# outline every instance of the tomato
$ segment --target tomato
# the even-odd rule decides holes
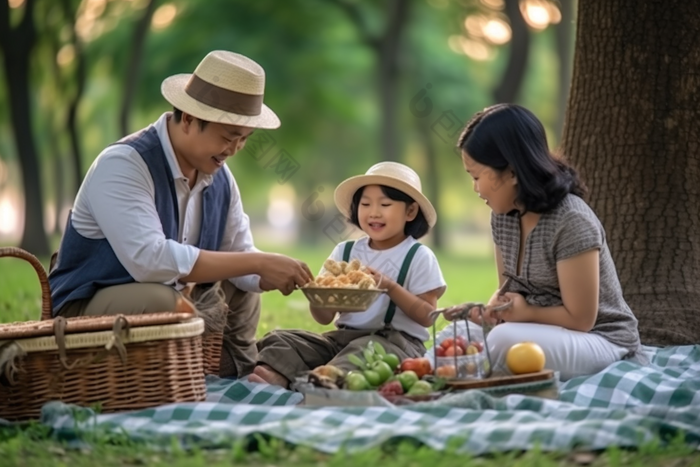
[[[401,385],[404,392],[408,391],[419,379],[416,373],[410,370],[407,370],[397,375],[397,379]]]
[[[445,350],[443,347],[439,346],[435,348],[436,356],[439,357],[444,357],[445,355]]]
[[[400,368],[401,372],[408,371],[414,371],[419,378],[432,373],[432,368],[430,362],[427,358],[410,358],[403,361]]]
[[[369,368],[374,371],[378,373],[380,377],[380,384],[385,382],[394,374],[393,370],[389,364],[383,361],[375,362],[370,364]]]
[[[370,386],[375,387],[379,386],[383,382],[380,375],[377,371],[371,370],[364,370],[363,374],[366,380],[369,384]]]

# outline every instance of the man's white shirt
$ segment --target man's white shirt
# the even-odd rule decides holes
[[[154,124],[173,177],[178,204],[179,226],[177,239],[166,239],[155,205],[155,187],[147,165],[136,150],[126,144],[115,144],[104,149],[90,167],[77,196],[71,217],[74,230],[87,239],[107,239],[122,265],[137,282],[154,282],[177,286],[178,279],[189,274],[193,268],[200,251],[194,244],[198,241],[202,216],[202,191],[213,182],[213,176],[200,173],[192,190],[177,163],[167,129],[168,112],[163,114]],[[225,164],[222,168],[231,185],[231,200],[220,250],[235,252],[258,251],[254,245],[248,215],[244,212],[237,183]],[[235,286],[244,291],[261,292],[258,274],[229,279]]]

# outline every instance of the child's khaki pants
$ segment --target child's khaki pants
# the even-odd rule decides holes
[[[287,378],[290,382],[294,382],[296,377],[321,365],[330,364],[349,371],[357,368],[346,359],[351,353],[362,357],[362,350],[370,340],[381,343],[388,353],[395,353],[401,359],[422,357],[426,350],[421,340],[408,334],[392,329],[375,331],[369,330],[359,330],[345,327],[340,329],[319,334],[301,330],[283,330],[270,332],[258,342],[258,364],[266,364]]]

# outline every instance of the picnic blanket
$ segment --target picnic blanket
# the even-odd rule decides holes
[[[464,392],[448,400],[398,407],[297,407],[302,395],[279,387],[213,378],[208,379],[207,402],[167,405],[151,409],[119,414],[94,414],[89,409],[72,407],[56,402],[46,404],[42,413],[42,423],[52,428],[55,437],[78,444],[96,432],[121,433],[136,441],[167,448],[176,440],[184,447],[226,448],[254,434],[262,434],[329,453],[341,450],[352,452],[395,440],[409,438],[436,449],[449,448],[478,455],[490,452],[531,449],[537,446],[542,450],[601,449],[614,445],[630,447],[683,435],[687,443],[700,444],[700,346],[681,346],[666,348],[644,348],[652,363],[647,366],[625,361],[615,363],[599,374],[573,379],[562,385],[559,401],[516,395],[497,398],[476,390]]]

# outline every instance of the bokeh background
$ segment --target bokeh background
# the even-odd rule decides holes
[[[439,211],[439,224],[424,242],[451,255],[490,258],[489,210],[475,195],[454,148],[462,126],[473,113],[496,102],[516,102],[531,108],[544,122],[553,151],[559,143],[571,70],[575,30],[574,5],[571,0],[247,0],[8,0],[2,0],[0,23],[3,58],[0,92],[0,245],[21,245],[42,258],[55,249],[82,177],[104,146],[152,122],[170,108],[159,92],[162,79],[174,73],[191,72],[209,50],[228,49],[254,58],[267,72],[265,102],[281,116],[280,130],[256,132],[246,148],[228,162],[239,183],[258,246],[273,249],[313,248],[328,253],[339,239],[356,234],[342,224],[332,203],[332,192],[339,182],[382,160],[396,160],[411,165],[422,177],[424,189]],[[17,132],[26,140],[18,144]]]

